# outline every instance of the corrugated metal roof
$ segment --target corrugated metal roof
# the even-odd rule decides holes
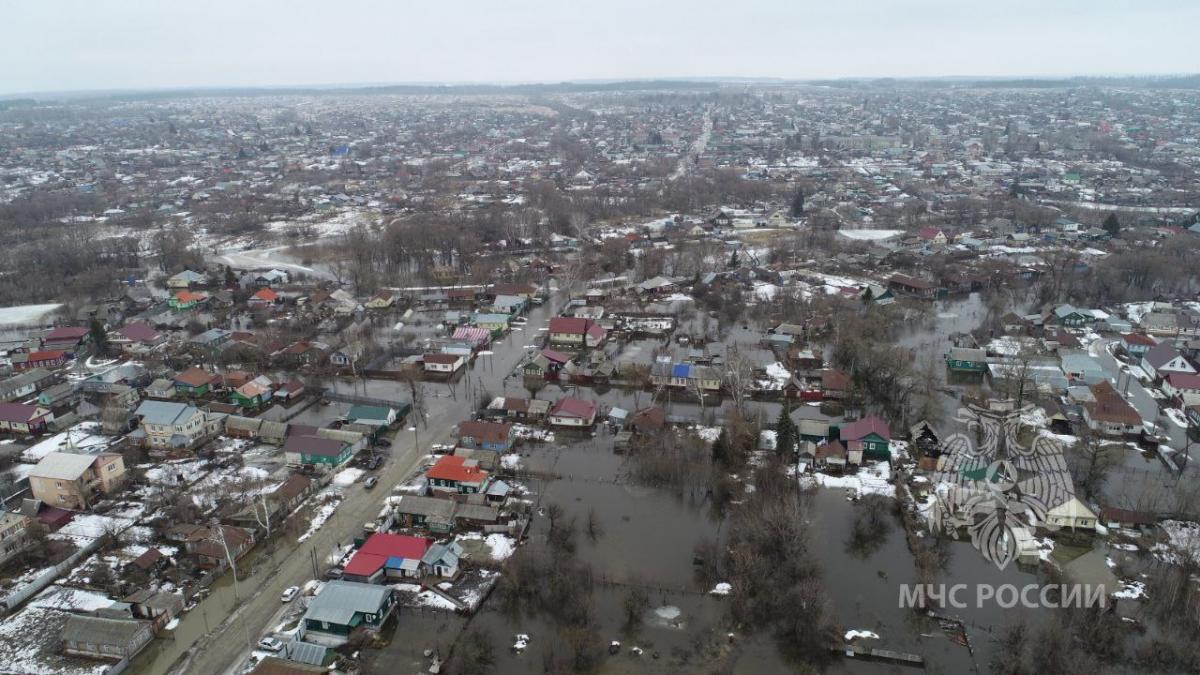
[[[391,587],[345,581],[332,581],[327,583],[318,595],[313,598],[305,614],[305,619],[345,625],[351,621],[355,613],[375,614],[382,608],[392,592]]]

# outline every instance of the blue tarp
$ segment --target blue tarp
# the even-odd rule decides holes
[[[672,378],[685,378],[689,377],[690,368],[690,364],[675,364],[672,369]]]

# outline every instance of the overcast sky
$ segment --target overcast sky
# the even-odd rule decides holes
[[[2,93],[123,88],[429,82],[523,82],[598,79],[719,76],[809,78],[874,76],[1148,74],[1200,72],[1195,30],[1200,24],[1200,0],[617,0],[431,0],[191,0],[11,0],[0,11],[0,89]]]

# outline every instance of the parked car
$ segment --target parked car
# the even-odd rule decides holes
[[[342,579],[343,575],[343,570],[340,568],[331,568],[325,572],[324,577],[327,580],[338,580]]]
[[[300,588],[296,586],[291,586],[284,590],[281,596],[281,601],[285,603],[291,602],[300,592]]]
[[[367,478],[364,484],[364,489],[373,489],[377,485],[379,480],[377,476],[372,476]]]
[[[452,452],[454,449],[454,445],[446,444],[433,444],[431,447],[432,452],[435,454],[446,454]]]
[[[271,636],[260,639],[257,646],[261,649],[272,652],[277,652],[283,649],[284,644],[282,640]]]

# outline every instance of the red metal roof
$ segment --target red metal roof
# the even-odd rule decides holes
[[[467,458],[453,455],[448,455],[440,458],[427,472],[427,478],[434,479],[470,483],[475,483],[484,481],[489,474],[473,463],[469,465],[466,464]]]
[[[590,319],[567,317],[555,317],[550,319],[548,329],[550,333],[581,335],[585,334],[588,330],[591,323]]]

